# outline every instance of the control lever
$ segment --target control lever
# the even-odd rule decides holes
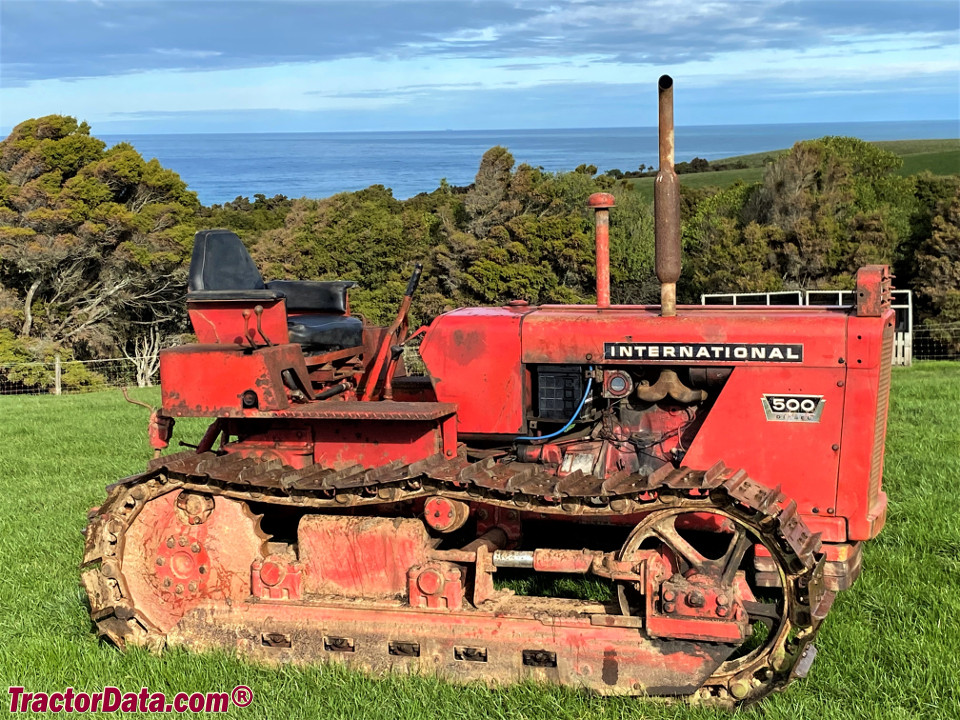
[[[389,365],[388,372],[392,372],[395,366],[394,362],[388,362],[391,354],[391,347],[402,344],[408,330],[408,312],[412,302],[412,298],[420,282],[423,267],[422,263],[417,263],[410,278],[396,317],[391,325],[381,338],[374,361],[357,392],[358,400],[370,400],[375,398],[380,379],[385,366]]]

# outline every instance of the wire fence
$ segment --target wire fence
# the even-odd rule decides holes
[[[158,368],[155,357],[114,358],[82,361],[60,359],[55,357],[52,361],[9,364],[0,364],[0,395],[74,394],[127,386],[135,387],[152,385],[158,383]]]
[[[0,395],[39,394],[74,394],[121,387],[151,386],[158,382],[158,364],[155,356],[145,356],[78,361],[54,359],[48,362],[32,362],[0,365]],[[936,325],[927,324],[913,328],[911,340],[913,360],[960,360],[960,323],[944,323]],[[411,367],[410,374],[425,373],[416,348],[408,348],[404,358]]]
[[[912,334],[912,354],[914,360],[960,360],[960,322],[928,324],[913,327]]]

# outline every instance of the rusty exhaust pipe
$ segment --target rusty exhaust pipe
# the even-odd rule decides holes
[[[596,277],[597,308],[606,308],[610,306],[609,240],[609,208],[613,207],[615,203],[614,195],[607,193],[593,193],[588,200],[588,205],[595,210]]]
[[[680,214],[679,182],[675,169],[674,111],[673,102],[673,79],[668,75],[662,75],[658,80],[659,103],[659,170],[655,184],[654,206],[655,210],[655,266],[657,278],[661,284],[661,317],[672,317],[676,315],[676,284],[679,279],[681,269]]]

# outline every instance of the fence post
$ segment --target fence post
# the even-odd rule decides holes
[[[61,369],[61,358],[59,354],[55,354],[55,379],[54,394],[60,396],[62,391],[61,382],[62,367]]]

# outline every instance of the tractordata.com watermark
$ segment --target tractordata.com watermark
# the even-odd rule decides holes
[[[231,692],[202,692],[191,693],[179,692],[170,697],[161,692],[152,692],[145,687],[136,692],[124,692],[115,687],[108,686],[97,692],[76,691],[72,688],[55,692],[29,692],[23,687],[9,687],[8,692],[10,697],[9,712],[15,713],[65,712],[70,713],[115,712],[137,712],[218,713],[226,712],[231,706],[244,708],[251,704],[254,695],[248,686],[236,686]]]

